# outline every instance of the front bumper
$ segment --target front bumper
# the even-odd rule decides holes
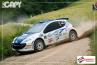
[[[33,45],[29,45],[26,44],[22,45],[16,45],[18,46],[12,45],[12,50],[15,51],[25,52],[29,51],[33,51],[35,49],[31,46]],[[15,47],[14,48],[14,46],[15,46]]]
[[[13,51],[18,51],[23,52],[34,51],[34,49],[30,48],[32,49],[16,49],[12,48]]]
[[[27,45],[25,44],[12,44],[12,48],[17,49],[21,49],[25,47]]]

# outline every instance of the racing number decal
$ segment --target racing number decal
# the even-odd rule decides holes
[[[54,34],[57,41],[60,37],[61,35],[62,37],[62,31],[65,29],[60,29],[54,32]]]
[[[60,40],[62,35],[63,35],[63,32],[65,28],[61,28],[63,29],[59,29],[53,32],[52,35],[50,32],[47,36],[49,44],[50,43],[56,42],[56,41]]]

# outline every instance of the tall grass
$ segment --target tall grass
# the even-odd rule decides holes
[[[14,52],[12,52],[11,47],[11,43],[14,37],[15,37],[21,34],[26,30],[28,29],[28,26],[21,26],[16,24],[10,23],[3,25],[0,26],[0,31],[1,29],[0,34],[0,60],[2,56],[2,52],[3,54],[3,58],[14,55]]]

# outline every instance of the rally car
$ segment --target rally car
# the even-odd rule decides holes
[[[12,43],[12,48],[13,50],[21,53],[22,52],[31,51],[35,50],[33,51],[39,51],[43,50],[46,46],[56,43],[63,41],[67,40],[65,39],[70,39],[68,40],[73,41],[77,39],[78,38],[76,30],[73,26],[73,25],[68,22],[68,18],[58,18],[60,19],[51,20],[47,20],[41,21],[35,24],[27,31],[20,36],[14,38],[13,42]]]

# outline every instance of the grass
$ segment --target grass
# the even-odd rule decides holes
[[[63,17],[67,17],[71,19],[69,20],[74,23],[78,23],[84,21],[90,21],[94,20],[94,12],[95,12],[95,16],[97,21],[97,12],[96,12],[92,10],[92,8],[93,2],[89,3],[83,2],[82,3],[78,2],[79,3],[74,3],[69,6],[65,8],[62,8],[62,9],[51,12],[46,13],[32,17],[26,21],[24,22],[27,23],[35,23],[37,21],[48,19],[54,19]],[[93,0],[88,0],[91,1]]]
[[[14,55],[14,52],[12,52],[11,47],[11,43],[14,37],[18,36],[19,35],[23,32],[28,29],[28,26],[18,26],[17,24],[11,23],[7,23],[9,24],[2,25],[0,26],[0,30],[3,30],[1,31],[3,32],[0,31],[0,60],[2,56],[2,51],[3,53],[3,58]],[[3,27],[3,28],[2,29],[2,27]],[[2,42],[3,42],[3,43],[2,44]]]
[[[92,9],[92,4],[94,3],[74,3],[69,6],[65,8],[58,10],[42,14],[32,17],[24,21],[23,23],[27,23],[32,24],[37,22],[41,20],[48,19],[54,19],[62,17],[66,17],[70,18],[70,22],[73,24],[78,24],[79,22],[88,21],[94,21],[94,11]],[[15,37],[21,34],[26,30],[28,29],[28,26],[24,26],[18,25],[15,23],[6,23],[8,24],[0,25],[0,60],[2,56],[2,52],[3,52],[3,56],[4,58],[10,56],[14,55],[14,52],[12,52],[11,47],[11,43],[14,37]],[[81,0],[77,2],[83,2],[87,1],[91,2],[91,1],[93,2],[97,0]],[[97,21],[97,13],[95,10],[95,18]],[[93,42],[97,42],[97,41],[93,41]],[[2,43],[3,41],[3,45]]]
[[[96,41],[97,37],[97,27],[95,32],[94,30],[94,33],[90,36],[91,40],[91,42],[90,46],[92,51],[92,55],[97,57],[97,39]],[[96,59],[96,64],[92,64],[94,65],[97,65],[97,61]]]

